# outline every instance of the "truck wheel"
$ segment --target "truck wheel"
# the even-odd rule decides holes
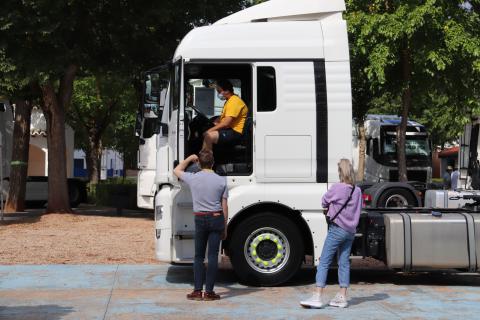
[[[73,183],[68,186],[70,206],[73,207],[77,207],[81,202],[81,194],[79,186],[77,184]]]
[[[400,188],[394,188],[388,189],[379,197],[378,203],[378,207],[386,207],[384,208],[393,207],[414,207],[418,206],[417,201],[413,195],[407,190]]]
[[[243,283],[256,286],[273,286],[286,282],[297,272],[301,265],[304,254],[304,245],[298,227],[289,219],[281,215],[270,213],[262,213],[251,217],[241,222],[235,229],[232,235],[230,243],[230,256],[232,264],[237,275]]]

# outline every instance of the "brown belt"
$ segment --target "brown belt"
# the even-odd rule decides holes
[[[223,214],[223,211],[215,211],[213,212],[194,212],[192,213],[196,216],[219,216]]]

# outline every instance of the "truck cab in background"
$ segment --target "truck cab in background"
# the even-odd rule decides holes
[[[432,160],[431,143],[426,128],[417,122],[408,120],[405,139],[406,145],[406,161],[408,182],[398,182],[398,168],[396,143],[397,139],[397,128],[400,124],[401,117],[394,115],[367,115],[364,123],[366,142],[364,173],[364,180],[356,183],[364,190],[368,206],[375,207],[420,207],[423,203],[423,196],[432,179]],[[359,145],[360,141],[358,123],[352,129],[353,163],[355,172],[358,172],[359,164]]]
[[[376,183],[388,181],[393,182],[398,181],[398,169],[396,144],[397,134],[396,130],[401,121],[401,117],[393,115],[368,115],[364,121],[366,141],[364,182]],[[430,183],[432,178],[432,158],[431,145],[426,128],[417,122],[408,120],[406,134],[406,155],[407,175],[408,181],[417,181],[426,183]],[[359,155],[358,149],[359,141],[358,129],[356,124],[353,134],[353,144],[354,166],[355,171],[358,171]]]

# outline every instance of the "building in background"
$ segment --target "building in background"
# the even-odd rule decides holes
[[[118,177],[123,177],[123,159],[120,153],[114,150],[108,149],[104,149],[102,153],[100,177],[101,180],[106,180],[107,178]],[[86,162],[86,156],[83,150],[77,149],[74,153],[73,165],[74,169],[74,177],[88,177]]]
[[[33,107],[31,115],[30,135],[31,133],[29,149],[28,172],[28,176],[48,176],[48,148],[47,143],[46,120],[42,111],[38,107]],[[67,178],[73,178],[73,164],[74,142],[74,131],[67,123],[65,126],[66,149],[67,171]]]
[[[450,145],[442,150],[439,146],[436,148],[432,154],[433,178],[440,179],[446,170],[447,166],[451,166],[454,168],[458,166],[458,154],[460,147],[457,145]]]

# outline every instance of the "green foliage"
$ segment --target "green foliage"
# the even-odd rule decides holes
[[[97,205],[101,205],[114,207],[118,207],[128,209],[137,209],[136,201],[136,197],[137,187],[136,183],[132,183],[126,178],[124,183],[118,183],[118,181],[110,181],[102,182],[91,187],[95,190],[91,197],[93,194],[92,201]]]
[[[366,113],[400,113],[401,103],[401,94],[408,84],[412,90],[413,108],[410,112],[411,117],[420,121],[426,125],[437,144],[457,138],[470,114],[480,112],[480,32],[480,21],[478,9],[479,0],[470,1],[468,7],[463,1],[437,0],[416,1],[382,0],[363,1],[359,0],[346,0],[347,9],[346,16],[350,39],[351,55],[354,117],[361,119]],[[408,51],[412,59],[412,69],[407,83],[402,74],[402,51]]]

